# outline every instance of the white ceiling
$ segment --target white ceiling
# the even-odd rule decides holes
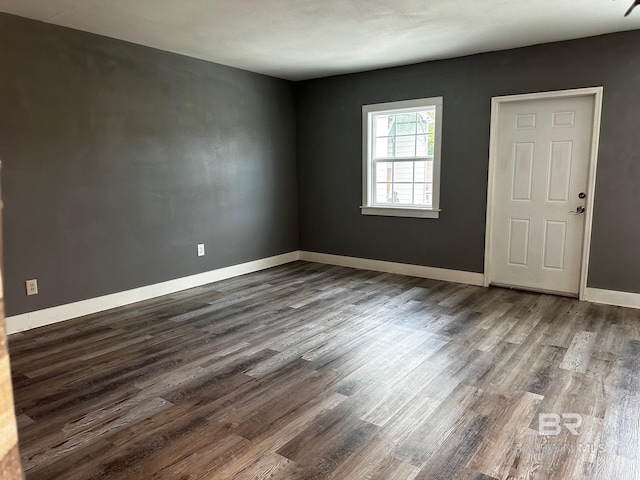
[[[0,0],[1,11],[228,65],[287,79],[296,80],[405,64],[626,30],[640,29],[640,7],[627,18],[622,18],[632,0]]]

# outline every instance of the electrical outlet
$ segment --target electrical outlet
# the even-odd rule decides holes
[[[37,279],[31,279],[33,280],[28,280],[24,283],[26,283],[26,289],[27,295],[34,295],[38,294],[38,290]]]
[[[205,255],[205,251],[204,244],[198,244],[197,247],[197,255],[199,256],[203,256]]]

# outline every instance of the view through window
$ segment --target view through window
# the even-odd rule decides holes
[[[374,215],[391,215],[414,216],[437,218],[439,210],[439,186],[442,97],[432,98],[363,106],[364,135],[364,189],[362,213]]]

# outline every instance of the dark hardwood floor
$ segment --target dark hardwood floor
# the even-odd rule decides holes
[[[382,480],[425,479],[577,479],[629,480],[640,479],[640,311],[585,303],[561,297],[472,286],[299,262],[9,337],[22,460],[28,479],[378,479]],[[551,416],[541,425],[539,414],[559,415],[559,429]]]

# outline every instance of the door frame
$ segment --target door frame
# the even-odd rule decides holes
[[[487,205],[485,239],[484,286],[488,287],[491,282],[491,242],[493,231],[498,145],[499,123],[502,104],[535,100],[545,100],[564,97],[572,97],[591,96],[594,102],[591,145],[588,169],[586,208],[583,236],[583,242],[580,275],[579,299],[583,301],[586,297],[586,293],[592,230],[595,187],[600,132],[603,95],[603,86],[565,90],[492,97],[491,119]]]

